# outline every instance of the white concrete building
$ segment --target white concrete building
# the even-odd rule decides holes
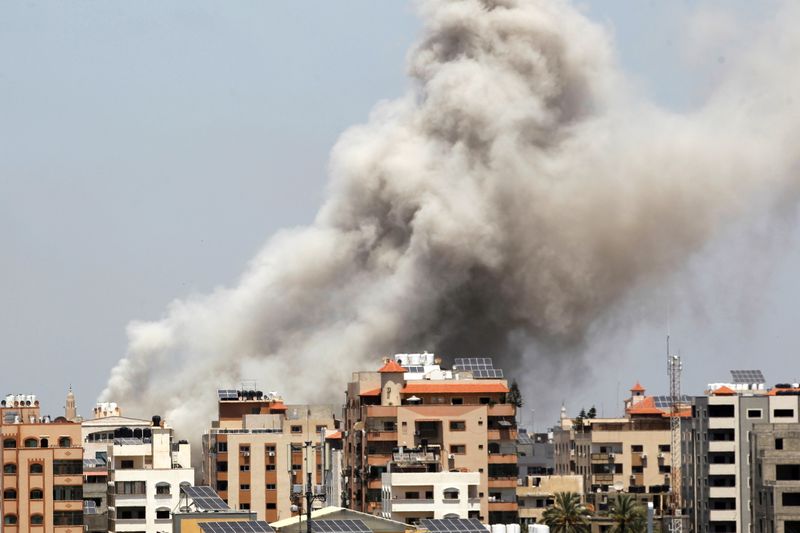
[[[422,518],[467,518],[480,512],[481,500],[479,496],[480,472],[390,472],[382,474],[382,517],[406,523],[413,523]]]
[[[109,501],[109,532],[123,532],[172,533],[171,512],[178,507],[180,496],[180,485],[185,484],[192,485],[194,481],[194,470],[191,466],[190,445],[184,441],[173,442],[173,430],[160,421],[159,417],[154,417],[149,438],[116,438],[108,447]]]

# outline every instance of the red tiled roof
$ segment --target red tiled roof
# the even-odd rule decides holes
[[[645,388],[637,381],[635,385],[629,390],[632,392],[645,392]]]
[[[449,393],[506,393],[510,390],[502,383],[486,383],[474,382],[466,383],[462,381],[454,382],[429,382],[425,383],[413,382],[407,382],[405,387],[400,391],[404,394]]]
[[[270,404],[269,409],[272,410],[283,410],[283,411],[287,410],[287,408],[283,402],[274,402]]]
[[[728,387],[724,385],[723,385],[712,392],[713,395],[718,396],[732,396],[736,395],[736,392]]]
[[[405,373],[407,370],[400,365],[394,360],[390,358],[377,372],[384,373]]]
[[[331,439],[333,440],[342,438],[342,434],[339,430],[339,432],[335,432],[330,434],[325,437],[327,439]]]
[[[359,396],[379,396],[381,395],[381,391],[380,387],[375,389],[371,389],[360,393]]]
[[[777,387],[770,390],[769,389],[768,395],[772,396],[776,396],[780,393],[788,393],[786,392],[800,393],[800,388],[792,388],[794,387],[786,388],[783,387],[779,388]]]
[[[648,414],[655,414],[660,415],[665,414],[663,410],[656,407],[653,397],[645,397],[644,399],[638,402],[632,407],[628,409],[628,413],[631,414],[643,415]]]

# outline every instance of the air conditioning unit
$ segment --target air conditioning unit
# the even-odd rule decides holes
[[[657,459],[664,459],[665,457],[664,453],[660,452],[659,452],[657,457],[659,458]]]
[[[269,453],[268,451],[268,456],[271,457],[275,457],[275,451],[270,451]]]
[[[241,454],[243,456],[248,457],[250,456],[250,452],[248,451],[242,451]]]
[[[641,458],[643,459],[647,459],[647,454],[643,452],[642,454],[641,452]]]

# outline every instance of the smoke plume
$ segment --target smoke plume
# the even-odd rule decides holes
[[[117,365],[102,396],[149,412],[161,412],[180,428],[204,427],[213,412],[216,388],[253,378],[261,389],[282,391],[291,401],[343,401],[343,386],[352,371],[377,368],[379,356],[404,351],[435,350],[443,355],[490,355],[509,372],[545,357],[556,364],[580,351],[590,329],[636,289],[664,279],[733,220],[754,208],[767,209],[797,197],[800,70],[794,68],[800,41],[787,25],[774,28],[735,63],[702,108],[679,115],[659,108],[632,92],[616,65],[610,34],[567,3],[553,0],[430,0],[419,3],[425,33],[408,58],[413,88],[406,97],[376,106],[368,122],[345,131],[332,152],[329,196],[311,226],[278,232],[251,262],[237,284],[205,296],[174,301],[160,321],[130,323],[128,353]]]

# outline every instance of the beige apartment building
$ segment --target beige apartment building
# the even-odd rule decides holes
[[[544,511],[554,504],[555,494],[559,492],[570,492],[579,494],[583,497],[584,491],[583,477],[579,475],[532,475],[521,479],[516,491],[519,508],[519,514],[520,520],[523,525],[538,523],[542,522]]]
[[[608,507],[609,496],[615,492],[622,491],[633,494],[641,503],[652,502],[657,514],[661,514],[669,503],[671,464],[671,440],[669,410],[663,397],[647,396],[643,387],[638,382],[631,390],[631,396],[625,402],[625,416],[618,418],[603,418],[585,419],[580,423],[567,417],[563,408],[559,426],[554,430],[555,456],[555,472],[562,475],[575,474],[582,476],[586,500],[588,505],[598,511],[605,511]]]
[[[0,483],[2,495],[2,525],[0,529],[5,533],[67,533],[83,530],[82,468],[81,425],[70,422],[64,417],[51,418],[40,414],[39,402],[34,395],[9,395],[0,401],[0,434],[2,442],[3,474]]]
[[[509,523],[517,521],[516,485],[518,472],[516,446],[516,406],[506,402],[507,383],[488,358],[458,359],[452,370],[443,369],[433,354],[397,354],[375,371],[355,372],[347,388],[345,417],[344,468],[348,506],[353,509],[411,523],[427,518],[447,517],[476,518],[487,523]]]
[[[304,490],[308,472],[312,474],[313,490],[320,496],[325,495],[328,502],[317,501],[317,505],[339,504],[340,494],[330,488],[339,485],[332,472],[338,472],[335,463],[335,449],[340,448],[341,438],[335,413],[341,408],[331,405],[286,405],[277,393],[239,390],[220,390],[217,418],[203,436],[202,484],[212,486],[233,510],[249,510],[256,513],[258,519],[272,522],[296,515],[291,508],[296,499],[292,495]]]

